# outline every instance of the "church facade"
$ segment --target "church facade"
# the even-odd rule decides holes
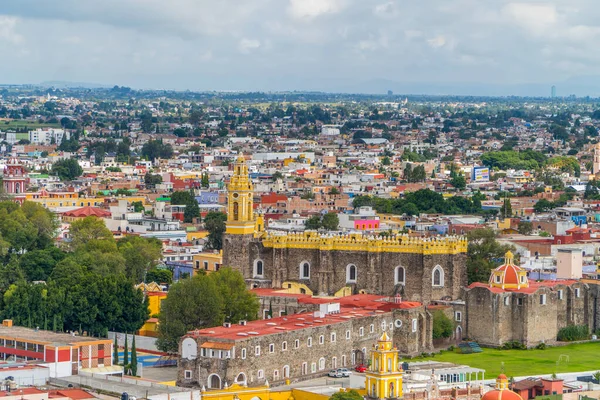
[[[388,237],[378,237],[359,234],[342,235],[313,232],[285,233],[265,232],[262,217],[254,215],[252,200],[253,185],[248,176],[248,167],[241,156],[236,163],[233,176],[228,187],[228,218],[223,243],[223,264],[240,271],[251,288],[281,288],[290,283],[303,285],[309,294],[333,295],[347,287],[354,293],[366,293],[382,295],[400,294],[406,300],[428,303],[434,300],[448,300],[460,298],[462,287],[467,285],[466,260],[467,242],[465,237],[419,238],[403,235]]]

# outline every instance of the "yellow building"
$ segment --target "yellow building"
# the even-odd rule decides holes
[[[221,249],[219,252],[205,252],[199,253],[193,256],[194,275],[198,274],[200,270],[208,273],[216,271],[222,266],[223,260],[223,253]]]
[[[146,295],[148,299],[148,306],[150,313],[150,317],[144,324],[140,329],[137,334],[141,336],[158,337],[158,319],[156,316],[160,313],[161,309],[162,303],[167,297],[167,292],[147,292]]]
[[[403,394],[402,389],[403,372],[401,366],[398,362],[398,350],[393,347],[392,341],[384,331],[371,355],[371,364],[365,376],[365,386],[367,390],[367,395],[369,398],[378,399],[401,398]]]

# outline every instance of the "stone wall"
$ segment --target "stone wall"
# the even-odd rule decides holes
[[[386,295],[391,295],[399,292],[407,300],[428,303],[432,300],[441,299],[455,299],[460,296],[462,287],[467,283],[466,254],[440,254],[426,255],[414,253],[371,252],[363,251],[335,251],[312,249],[287,248],[277,249],[263,246],[259,239],[249,241],[225,235],[224,265],[231,266],[241,272],[251,287],[271,287],[278,288],[286,281],[305,283],[315,294],[333,294],[345,286],[350,285],[356,294],[363,289],[368,293]],[[437,265],[443,270],[443,286],[434,287],[432,283],[433,272]],[[403,267],[405,272],[405,281],[397,286],[396,267]],[[307,262],[310,266],[310,275],[307,280],[300,276],[301,265]],[[264,272],[262,276],[255,276],[255,263],[259,260],[263,262]],[[350,265],[356,266],[356,279],[349,282],[347,271]],[[232,252],[239,252],[234,255],[225,255]]]
[[[591,330],[594,326],[595,300],[589,287],[582,283],[575,283],[571,285],[556,285],[552,287],[540,287],[534,292],[494,292],[486,287],[477,287],[466,290],[467,337],[484,345],[498,347],[509,341],[518,341],[531,348],[541,343],[551,344],[555,342],[560,329],[569,325],[588,325]],[[579,296],[575,293],[578,288]]]
[[[276,385],[285,382],[284,371],[289,370],[289,380],[300,380],[307,375],[317,376],[326,374],[330,369],[344,367],[351,368],[356,364],[366,362],[371,350],[384,331],[388,333],[401,354],[414,356],[424,352],[432,351],[431,332],[431,315],[422,307],[408,309],[399,309],[387,312],[364,315],[327,325],[316,325],[302,329],[275,334],[243,337],[234,341],[229,340],[223,342],[234,343],[230,359],[201,357],[201,345],[207,341],[215,342],[220,339],[209,337],[199,337],[196,341],[198,345],[198,357],[192,360],[179,359],[177,384],[185,386],[209,386],[209,377],[215,374],[219,376],[222,385],[226,382],[230,385],[243,379],[250,385],[264,384],[267,379],[270,384]],[[185,371],[191,371],[192,378],[186,380]],[[258,345],[260,349],[258,356],[255,352]],[[413,330],[413,320],[417,321]]]

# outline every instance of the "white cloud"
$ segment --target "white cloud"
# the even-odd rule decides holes
[[[296,19],[311,19],[325,14],[336,13],[340,11],[343,7],[342,0],[290,0],[288,11],[291,16]]]
[[[16,32],[17,18],[13,17],[4,16],[0,15],[0,39],[12,44],[20,44],[23,40],[23,36]]]
[[[239,51],[243,54],[248,54],[257,49],[261,46],[261,42],[259,40],[253,39],[244,38],[240,40],[238,47]]]
[[[555,25],[558,21],[558,13],[555,5],[544,3],[537,4],[531,3],[510,3],[505,6],[504,10],[509,16],[513,18],[515,22],[523,28],[537,35],[542,35]]]

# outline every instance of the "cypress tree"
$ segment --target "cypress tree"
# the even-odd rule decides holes
[[[131,350],[131,375],[133,376],[137,376],[137,357],[135,339],[135,333],[133,336]]]
[[[127,333],[125,333],[124,353],[123,362],[124,367],[127,368],[127,364],[129,364],[128,349],[128,342]]]
[[[118,365],[119,363],[118,343],[117,338],[117,333],[115,333],[115,337],[113,347],[113,365]]]

